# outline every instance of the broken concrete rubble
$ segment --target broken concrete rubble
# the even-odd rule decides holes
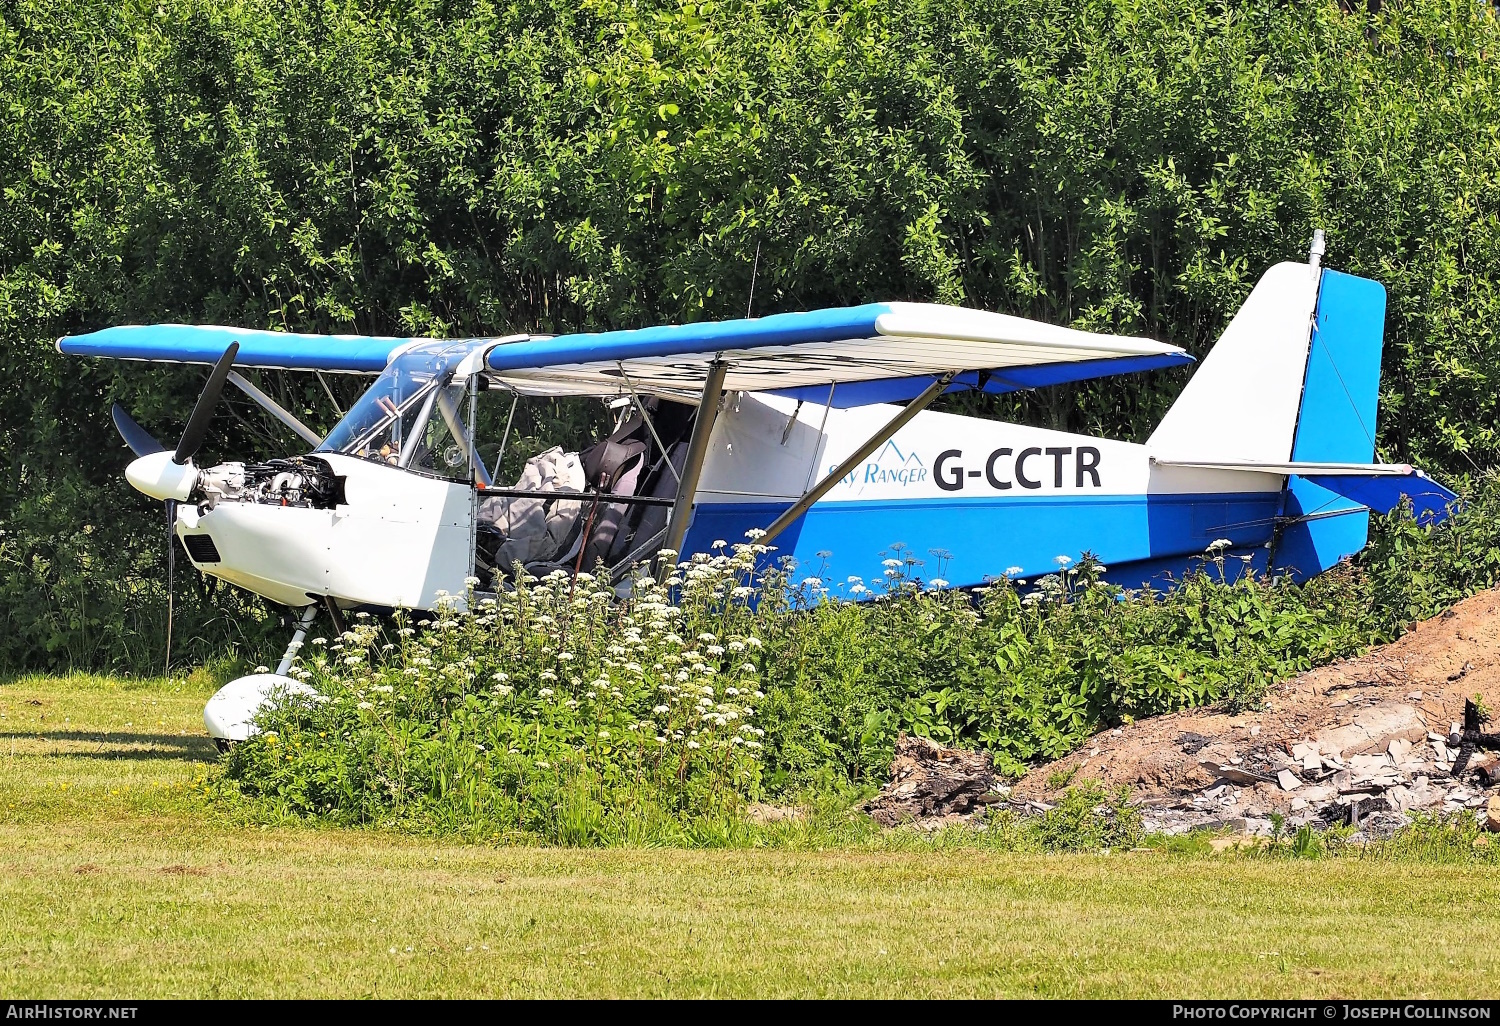
[[[1200,708],[1139,721],[1094,737],[1086,768],[1081,754],[1036,769],[1017,784],[1012,800],[1045,800],[1053,790],[1047,781],[1070,775],[1130,787],[1141,802],[1146,829],[1175,832],[1202,827],[1270,833],[1272,813],[1284,817],[1286,827],[1352,824],[1364,838],[1390,832],[1408,820],[1408,813],[1471,810],[1500,827],[1500,802],[1492,806],[1490,789],[1500,785],[1500,733],[1487,734],[1472,695],[1500,709],[1500,589],[1469,598],[1447,614],[1416,625],[1404,638],[1362,656],[1311,671],[1276,687],[1259,710],[1242,712]]]

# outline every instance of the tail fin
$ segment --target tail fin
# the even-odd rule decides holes
[[[1287,475],[1282,502],[1282,527],[1272,545],[1270,566],[1298,578],[1314,575],[1365,547],[1370,507],[1350,495],[1350,482],[1316,474],[1315,467],[1337,465],[1344,475],[1373,460],[1386,296],[1380,283],[1307,264],[1281,263],[1267,271],[1147,444],[1159,462],[1277,472]],[[1408,467],[1406,488],[1450,494]],[[1385,489],[1395,503],[1402,492]]]
[[[1292,456],[1294,462],[1369,463],[1373,458],[1386,300],[1385,288],[1377,282],[1325,269],[1321,281]],[[1274,544],[1271,566],[1299,578],[1321,572],[1364,547],[1368,539],[1369,507],[1355,498],[1327,487],[1301,475],[1289,476],[1283,502],[1283,516],[1291,518]]]
[[[1282,263],[1271,267],[1261,278],[1218,342],[1214,345],[1147,443],[1152,452],[1174,459],[1285,463],[1291,457],[1307,364],[1311,329],[1318,295],[1319,270],[1306,264]]]

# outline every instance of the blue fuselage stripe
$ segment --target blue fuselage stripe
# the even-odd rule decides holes
[[[1109,566],[1200,556],[1211,543],[1225,538],[1237,551],[1258,548],[1270,540],[1281,500],[1281,492],[1107,495],[1019,498],[972,498],[829,502],[819,503],[777,540],[775,557],[790,554],[796,558],[800,574],[817,574],[839,583],[854,575],[868,581],[883,575],[882,560],[906,552],[923,562],[918,574],[928,580],[939,577],[956,586],[977,585],[1008,572],[1029,577],[1057,570],[1057,557],[1080,558],[1080,544]],[[750,529],[766,527],[789,503],[704,503],[698,504],[684,548],[688,552],[709,552],[714,541],[740,542]]]

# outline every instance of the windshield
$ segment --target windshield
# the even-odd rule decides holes
[[[454,367],[469,352],[469,346],[462,343],[435,341],[416,346],[397,357],[380,375],[329,434],[317,451],[342,453],[395,465],[401,465],[403,455],[423,428],[431,397],[436,386],[447,382]]]

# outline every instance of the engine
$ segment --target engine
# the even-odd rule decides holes
[[[199,475],[196,490],[202,497],[200,501],[203,508],[212,509],[220,501],[246,502],[284,506],[330,509],[345,502],[344,478],[336,475],[326,461],[314,456],[300,456],[257,463],[226,463],[203,470]]]

